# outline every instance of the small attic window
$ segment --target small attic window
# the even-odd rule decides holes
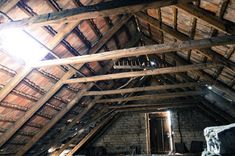
[[[1,30],[0,33],[0,50],[9,54],[10,55],[19,59],[19,58],[23,60],[26,65],[29,65],[38,61],[39,61],[45,57],[49,51],[30,36],[25,32],[21,30],[17,29],[7,29],[5,30]]]

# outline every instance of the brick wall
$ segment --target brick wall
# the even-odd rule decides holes
[[[172,128],[174,132],[174,138],[175,142],[180,142],[180,135],[178,127],[177,111],[178,111],[180,126],[181,131],[182,135],[182,139],[188,149],[190,149],[191,141],[204,141],[203,129],[206,127],[210,126],[214,126],[216,124],[211,120],[209,119],[204,115],[198,111],[193,109],[185,109],[187,110],[183,110],[171,111],[171,116]]]
[[[141,149],[141,154],[146,154],[146,134],[145,113],[125,113],[99,138],[94,142],[93,146],[101,146],[105,147],[108,153],[121,153],[125,154],[126,152],[130,151],[130,146],[133,145],[139,146]],[[190,145],[192,140],[199,141],[204,141],[203,129],[208,126],[214,126],[215,124],[209,119],[198,111],[191,109],[185,110],[178,110],[179,117],[183,141],[190,150]],[[172,126],[174,133],[174,138],[175,142],[180,142],[180,136],[178,126],[177,114],[176,110],[171,110],[171,118]]]
[[[141,153],[146,153],[145,148],[146,150],[145,121],[145,114],[143,113],[124,113],[102,136],[95,141],[94,146],[103,146],[106,148],[108,153],[128,153],[130,150],[130,146],[132,145],[139,146],[141,150]]]

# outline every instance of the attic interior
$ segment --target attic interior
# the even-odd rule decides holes
[[[216,155],[235,154],[235,136],[234,132],[235,108],[235,0],[103,0],[0,0],[0,155],[15,156],[70,156],[74,155],[93,156],[153,155],[207,155],[204,150],[214,150]],[[222,147],[224,138],[229,135],[226,146]],[[220,141],[220,145],[209,142],[214,139]],[[225,149],[231,150],[227,154]],[[225,132],[221,130],[225,127]]]

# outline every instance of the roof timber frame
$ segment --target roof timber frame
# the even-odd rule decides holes
[[[86,89],[84,89],[78,93],[76,98],[69,103],[66,108],[60,112],[51,120],[49,124],[44,127],[43,128],[39,133],[35,135],[31,141],[25,145],[23,149],[19,151],[16,155],[22,155],[30,149],[44,134],[60,120],[83,96],[83,92],[84,93],[90,89],[94,84],[95,83],[91,83],[87,85]],[[92,48],[90,52],[91,53],[96,53],[115,33],[116,32],[128,21],[125,20],[121,22],[120,22],[107,32],[101,39],[94,47],[95,49]],[[74,125],[76,122],[77,121],[81,119],[95,104],[94,102],[91,102],[86,108],[84,112],[75,117],[75,118],[71,124],[69,124],[67,129],[64,132]],[[136,38],[134,38],[129,42],[127,43],[126,47],[131,47],[136,44],[137,41],[139,41],[140,35],[136,35]],[[110,63],[110,66],[106,66],[106,68],[101,72],[104,74],[109,71],[112,66],[112,63]],[[129,16],[128,20],[130,18]]]
[[[117,1],[103,2],[101,3],[89,6],[85,6],[77,8],[65,10],[63,11],[52,13],[41,15],[34,17],[17,21],[6,23],[0,25],[0,29],[21,27],[37,25],[37,26],[41,26],[61,22],[59,21],[68,22],[73,22],[78,20],[76,19],[82,20],[100,17],[104,17],[112,15],[124,14],[137,12],[143,10],[154,7],[155,8],[172,5],[179,3],[185,3],[193,1],[191,0],[180,0],[176,1],[172,0],[146,0],[148,1],[134,0],[130,1],[126,0],[121,0]]]
[[[184,50],[195,49],[208,48],[208,47],[221,45],[228,44],[234,44],[235,42],[235,36],[222,36],[218,37],[215,37],[208,39],[195,40],[191,40],[179,42],[160,44],[146,46],[130,48],[128,49],[114,50],[112,51],[95,54],[85,55],[61,59],[42,61],[36,64],[32,65],[35,68],[46,66],[62,65],[71,64],[86,63],[91,62],[108,60],[112,59],[116,59],[124,57],[138,56],[140,55],[157,54],[168,53],[174,51]]]
[[[4,12],[5,14],[7,12],[15,6],[20,0],[7,0],[5,3],[0,6],[0,11]]]
[[[146,22],[155,28],[161,31],[170,35],[176,39],[182,41],[186,41],[191,39],[192,38],[178,31],[163,23],[162,23],[158,20],[141,12],[137,13],[136,12],[135,16]],[[199,49],[198,51],[204,55],[208,57],[212,60],[214,61],[218,61],[224,64],[233,69],[235,68],[235,64],[231,61],[224,58],[224,57],[210,49]]]
[[[9,140],[12,135],[27,121],[43,106],[45,102],[51,98],[62,86],[63,85],[63,81],[69,78],[75,74],[76,70],[72,68],[49,90],[47,94],[45,94],[43,98],[42,98],[35,104],[33,108],[26,112],[26,114],[13,125],[7,132],[3,134],[3,138],[0,142],[0,146],[1,146],[8,140]],[[107,35],[103,36],[101,40],[94,46],[93,46],[89,52],[90,53],[92,54],[98,52],[102,47],[112,36],[114,34],[129,20],[131,16],[126,16],[128,17],[125,17],[116,25],[107,32]],[[77,26],[80,21],[78,22],[69,24],[64,30],[56,35],[55,40],[52,40],[53,47],[57,46],[58,43]],[[26,75],[31,72],[32,68],[28,67],[24,68],[22,73],[21,75],[21,71],[12,81],[13,84],[9,83],[8,87],[5,89],[10,92]],[[79,70],[83,65],[84,64],[80,64],[75,67]],[[5,88],[1,90],[5,96],[7,96],[6,91],[4,92]]]
[[[179,88],[190,87],[199,87],[207,84],[211,82],[194,82],[190,83],[190,82],[188,83],[183,83],[167,85],[158,85],[154,86],[138,87],[123,89],[108,90],[102,91],[89,91],[85,93],[84,92],[84,96],[94,96],[107,95],[118,94],[131,93],[135,92],[152,91],[162,90],[171,89]]]
[[[97,96],[90,102],[88,102],[88,104],[84,110],[80,113],[72,118],[72,122],[71,123],[67,125],[65,129],[61,131],[61,134],[66,134],[76,123],[80,121],[83,116],[87,113],[96,105],[95,101],[103,97],[101,96]],[[131,47],[133,47],[139,40],[141,36],[138,34],[134,36],[136,37],[134,38],[126,44],[126,48]],[[55,138],[56,139],[52,141],[54,142],[59,142],[59,140],[64,136],[59,137]],[[108,67],[107,71],[111,68],[111,67],[112,66]],[[106,67],[107,69],[107,66]]]
[[[208,13],[208,11],[206,11],[203,9],[191,4],[186,4],[186,3],[184,4],[177,4],[176,7],[181,9],[192,15],[196,18],[204,21],[211,25],[214,28],[226,33],[231,34],[235,34],[235,25],[230,25],[232,24],[228,22],[219,18]]]
[[[131,72],[127,72],[111,74],[102,75],[87,77],[82,78],[78,78],[68,79],[63,82],[67,84],[72,83],[76,83],[93,82],[105,80],[109,80],[125,78],[136,77],[145,76],[156,75],[172,73],[187,72],[187,71],[200,70],[204,69],[213,68],[221,66],[221,64],[211,63],[205,63],[203,64],[197,64],[180,66],[168,67],[155,69],[151,70],[135,71]]]
[[[203,95],[206,93],[202,91],[204,90],[197,90],[195,91],[179,92],[166,93],[162,94],[155,94],[147,95],[133,96],[125,98],[121,98],[107,99],[101,99],[96,101],[96,103],[111,103],[118,102],[131,101],[144,100],[149,99],[160,100],[172,98],[182,97],[193,96],[199,95]]]
[[[137,13],[136,16],[141,19],[148,23],[155,28],[170,35],[175,38],[182,41],[188,40],[191,38],[180,32],[176,30],[175,30],[169,26],[163,23],[160,23],[158,20],[147,15],[142,13]],[[210,58],[211,58],[212,61],[218,61],[224,64],[233,69],[235,68],[235,67],[234,63],[229,60],[225,59],[224,57],[213,51],[209,49],[200,49],[199,51],[206,56]],[[233,90],[231,89],[225,84],[221,82],[217,82],[216,85],[217,86],[225,91],[234,99],[235,95]],[[169,55],[171,55],[178,63],[182,65],[185,64],[192,64],[192,63],[186,60],[185,60],[176,54],[170,53],[166,54]],[[213,77],[203,71],[194,71],[196,72],[194,73],[203,78],[207,81],[214,81]],[[153,43],[151,44],[155,44],[155,41],[153,40],[152,39]]]

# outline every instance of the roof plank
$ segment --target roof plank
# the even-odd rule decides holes
[[[116,50],[95,54],[85,55],[79,56],[60,59],[42,61],[32,65],[32,66],[36,68],[46,66],[62,65],[71,64],[86,63],[100,61],[115,59],[126,57],[145,55],[152,54],[157,54],[168,53],[174,51],[184,50],[195,49],[199,49],[226,44],[234,44],[235,42],[235,36],[218,36],[220,37],[215,37],[207,39],[195,40],[191,40],[187,41],[170,43],[151,45],[126,49]]]
[[[138,11],[145,10],[149,8],[157,8],[172,5],[177,3],[185,3],[193,0],[178,0],[178,2],[174,0],[144,0],[146,1],[138,0],[131,0],[133,1],[125,0],[120,0],[118,1],[112,1],[104,2],[93,5],[70,9],[52,13],[45,14],[29,18],[16,21],[12,22],[4,23],[0,25],[0,29],[23,27],[35,25],[40,26],[52,24],[55,24],[62,21],[65,22],[75,22],[78,20],[76,19],[82,20],[100,17],[104,17],[112,15],[126,14],[130,13],[131,14]]]
[[[46,126],[44,126],[42,130],[33,137],[31,141],[26,144],[16,155],[24,155],[40,138],[51,128],[74,106],[82,97],[83,93],[90,89],[90,88],[95,84],[91,83],[87,85],[86,85],[85,89],[81,90],[74,99],[69,102],[66,107],[66,108],[61,110]],[[128,17],[125,17],[117,24],[108,31],[100,40],[97,44],[93,46],[91,50],[88,52],[92,54],[98,52],[103,46],[107,41],[109,41],[114,34],[129,20],[131,16],[126,16]],[[85,64],[80,64],[75,68],[79,69],[80,68]],[[108,71],[102,70],[103,74],[104,74]],[[75,73],[74,71],[73,74]]]

